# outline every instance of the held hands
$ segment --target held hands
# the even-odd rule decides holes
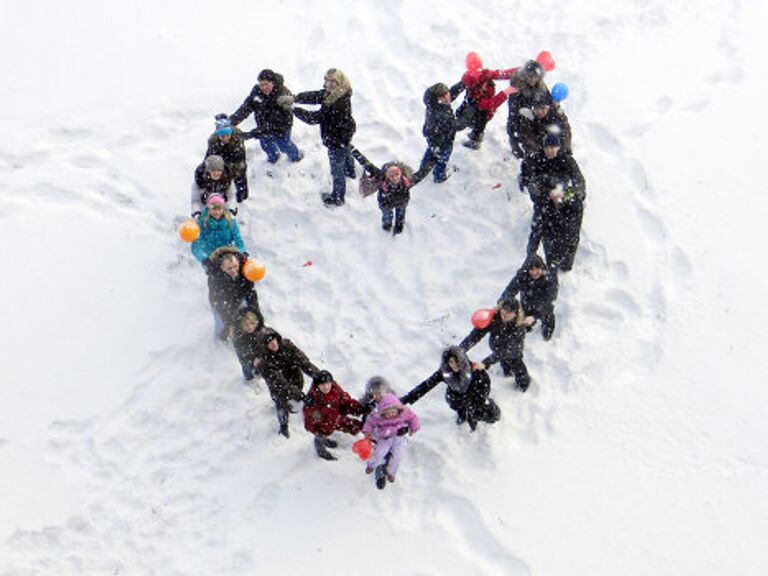
[[[287,110],[289,110],[293,107],[294,101],[294,95],[282,95],[277,97],[276,101],[278,105]]]
[[[514,86],[509,86],[502,91],[504,94],[508,96],[513,93],[517,93],[518,89]]]
[[[532,316],[526,316],[523,320],[523,324],[528,327],[532,326],[536,321],[536,318]]]
[[[474,371],[478,371],[485,370],[486,366],[481,362],[476,362],[472,363],[472,368]]]

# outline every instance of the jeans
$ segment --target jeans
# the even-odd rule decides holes
[[[395,226],[402,228],[405,219],[406,207],[398,207],[391,209],[381,209],[382,217],[382,225],[387,229],[391,228],[394,215]]]
[[[331,195],[335,200],[344,201],[346,190],[346,185],[345,176],[354,177],[355,171],[354,162],[349,145],[342,148],[328,148],[328,154],[333,185],[332,193]]]
[[[438,151],[434,151],[433,147],[428,147],[421,162],[420,169],[424,167],[431,162],[436,161],[432,172],[434,180],[437,183],[444,182],[447,178],[446,171],[448,162],[452,153],[453,146],[452,144],[447,147],[438,149]]]
[[[280,136],[262,136],[260,139],[260,144],[267,156],[268,162],[275,163],[279,160],[279,152],[281,151],[287,155],[293,163],[301,159],[301,155],[297,147],[290,139],[290,131]]]

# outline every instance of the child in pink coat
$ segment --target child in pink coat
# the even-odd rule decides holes
[[[404,454],[408,436],[412,435],[421,428],[418,418],[408,407],[404,406],[394,394],[388,393],[381,398],[375,411],[367,417],[362,432],[376,444],[366,467],[366,473],[376,472],[376,484],[379,489],[384,489],[387,479],[393,483]]]

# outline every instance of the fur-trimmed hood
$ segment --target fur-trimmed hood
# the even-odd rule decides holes
[[[446,384],[452,391],[463,394],[468,390],[472,377],[472,368],[471,363],[465,352],[459,347],[454,345],[447,348],[443,353],[440,368],[443,378]],[[453,372],[448,365],[448,361],[449,357],[455,357],[459,365],[459,373]]]
[[[348,94],[351,95],[352,91],[351,83],[344,73],[340,69],[332,68],[326,72],[325,79],[332,79],[337,83],[337,87],[331,91],[326,90],[324,95],[323,102],[326,106],[332,104]]]

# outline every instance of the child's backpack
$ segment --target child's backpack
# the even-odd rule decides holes
[[[365,172],[360,179],[359,184],[359,191],[360,195],[364,198],[374,193],[379,189],[379,180]]]

